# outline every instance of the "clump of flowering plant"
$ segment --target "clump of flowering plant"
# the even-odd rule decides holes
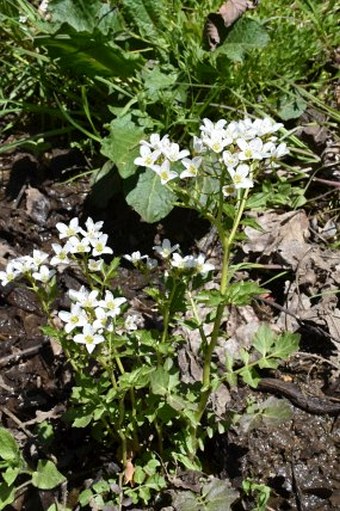
[[[289,153],[285,143],[279,141],[277,134],[282,125],[268,119],[244,120],[228,123],[223,119],[215,123],[205,118],[200,128],[201,136],[193,138],[192,153],[158,134],[152,134],[148,140],[141,140],[140,156],[135,160],[136,165],[144,166],[159,176],[160,182],[176,195],[178,205],[195,210],[216,228],[222,248],[222,259],[217,268],[202,253],[183,255],[178,244],[174,245],[167,238],[153,248],[157,259],[138,251],[123,256],[126,262],[144,273],[158,275],[159,285],[151,285],[143,291],[153,302],[154,327],[146,329],[141,313],[132,309],[122,291],[113,288],[112,282],[118,271],[119,258],[111,258],[113,251],[107,244],[108,236],[102,232],[103,223],[88,218],[83,228],[75,217],[68,224],[57,223],[60,242],[52,244],[52,256],[36,250],[33,254],[12,260],[0,274],[2,285],[25,279],[36,293],[49,319],[50,326],[45,328],[46,333],[59,339],[68,358],[75,370],[76,385],[73,390],[73,425],[81,428],[91,424],[107,443],[118,445],[118,460],[122,465],[127,494],[137,501],[139,497],[146,502],[152,489],[158,489],[165,484],[164,478],[156,469],[160,464],[157,457],[193,468],[199,467],[198,448],[204,449],[204,438],[228,427],[226,417],[217,420],[209,406],[211,396],[223,382],[235,383],[238,375],[255,387],[259,379],[257,367],[275,367],[297,347],[297,337],[293,335],[274,336],[266,329],[260,330],[254,338],[255,360],[245,351],[241,352],[242,365],[235,370],[233,360],[228,359],[224,372],[218,369],[214,361],[216,343],[229,336],[221,327],[224,312],[230,304],[243,305],[264,291],[253,282],[233,282],[232,278],[238,267],[232,265],[231,254],[247,208],[247,198],[259,174],[268,168],[276,168],[279,159]],[[186,332],[196,331],[200,339],[199,362],[202,366],[201,382],[193,384],[184,382],[177,359],[177,351],[186,341]],[[67,310],[54,311],[58,274],[71,267],[87,284],[68,291],[69,305]],[[200,311],[202,304],[211,312],[203,316]],[[212,280],[217,280],[209,290],[203,286]],[[128,487],[132,482],[137,483],[142,490]],[[138,459],[144,459],[146,470],[139,464]]]

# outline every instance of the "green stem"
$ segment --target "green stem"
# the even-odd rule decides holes
[[[200,422],[206,408],[207,403],[211,393],[211,372],[212,358],[218,339],[225,305],[223,301],[218,305],[212,333],[210,341],[206,347],[206,351],[204,355],[204,362],[202,384],[202,392],[196,415],[197,423]],[[229,272],[230,268],[231,251],[233,246],[236,234],[243,214],[245,207],[249,189],[246,189],[243,194],[239,196],[240,201],[238,210],[233,223],[233,226],[228,237],[224,232],[221,239],[223,252],[222,271],[220,285],[220,292],[223,298],[226,294],[230,278]],[[223,232],[221,226],[218,230],[219,234]]]

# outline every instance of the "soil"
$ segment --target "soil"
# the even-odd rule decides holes
[[[279,243],[264,257],[269,269],[263,280],[269,280],[273,266],[280,264],[289,267],[288,276],[271,286],[269,299],[256,302],[242,311],[230,311],[229,325],[234,343],[247,334],[247,324],[266,320],[279,329],[287,321],[291,330],[302,334],[301,351],[277,371],[263,374],[281,382],[281,386],[253,391],[244,386],[227,389],[227,405],[231,410],[244,413],[250,399],[262,403],[273,394],[289,403],[291,417],[282,422],[262,422],[235,427],[207,444],[205,454],[207,466],[216,477],[230,480],[233,487],[239,491],[245,478],[271,486],[272,491],[267,510],[326,511],[340,509],[340,482],[339,459],[340,429],[339,330],[333,325],[338,311],[338,300],[327,310],[324,300],[312,297],[335,287],[337,269],[330,271],[332,258],[339,259],[335,236],[328,239],[320,228],[320,207],[336,201],[336,189],[320,182],[309,190],[311,199],[319,198],[299,222],[310,232],[308,247],[316,251],[309,269],[312,273],[302,282],[301,265],[289,260],[292,252],[281,250],[281,261],[277,257]],[[115,454],[101,450],[86,430],[71,430],[62,419],[70,392],[72,376],[57,345],[42,335],[40,328],[45,320],[31,293],[22,288],[7,287],[0,289],[0,416],[2,425],[10,429],[24,449],[25,455],[32,464],[42,455],[52,454],[58,462],[59,469],[68,476],[70,487],[55,492],[30,490],[22,494],[8,511],[45,511],[54,501],[54,497],[63,498],[71,509],[79,509],[73,502],[89,480],[99,479],[103,471],[109,471]],[[89,177],[73,178],[88,169],[88,163],[80,151],[57,148],[38,158],[20,151],[0,157],[0,268],[4,267],[10,258],[31,253],[33,247],[48,251],[52,242],[58,242],[55,227],[57,222],[67,222],[75,216],[104,220],[104,232],[108,233],[115,256],[136,250],[151,254],[156,239],[166,237],[188,250],[211,238],[206,226],[194,215],[176,211],[162,224],[148,225],[128,208],[119,194],[107,196],[101,205],[101,191],[91,189]],[[134,296],[143,285],[132,271],[123,268],[120,283],[127,295]],[[45,419],[53,425],[56,438],[52,446],[46,446],[36,439],[42,436]],[[233,506],[234,511],[255,509],[253,498],[240,497]],[[253,245],[236,256],[259,262],[259,251]],[[335,167],[329,167],[317,177],[334,181],[338,179]],[[165,499],[160,499],[154,509],[177,510]],[[317,400],[319,407],[316,412],[303,405],[312,398]],[[212,240],[206,251],[218,258],[218,248]],[[324,154],[328,134],[318,145],[318,154]],[[302,311],[295,303],[304,297],[310,302]],[[275,221],[287,213],[283,210],[275,212]],[[328,218],[322,218],[321,227],[325,225]],[[71,283],[66,281],[62,283],[67,289]],[[260,279],[255,271],[250,277]]]

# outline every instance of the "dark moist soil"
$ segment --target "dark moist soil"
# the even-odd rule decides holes
[[[8,287],[0,290],[0,414],[2,426],[10,429],[23,448],[27,459],[33,465],[38,459],[53,455],[61,471],[67,475],[70,486],[61,490],[41,492],[30,490],[20,496],[8,510],[25,511],[40,511],[48,509],[56,497],[67,502],[70,508],[77,509],[77,496],[85,487],[86,481],[97,480],[114,467],[115,453],[103,451],[90,436],[89,431],[70,429],[62,419],[70,392],[72,376],[57,345],[41,334],[40,327],[45,321],[32,295],[27,290]],[[30,253],[34,247],[48,252],[52,242],[58,242],[55,226],[58,221],[67,222],[76,215],[85,220],[90,215],[96,220],[104,220],[104,231],[110,235],[110,242],[116,256],[139,249],[143,253],[152,253],[152,247],[159,238],[167,237],[174,243],[179,242],[185,252],[195,248],[195,244],[207,233],[207,226],[193,214],[176,210],[163,224],[149,225],[141,221],[125,204],[119,193],[113,196],[103,194],[109,185],[114,190],[115,180],[93,193],[88,178],[71,179],[89,168],[80,151],[54,148],[46,157],[38,159],[19,151],[0,159],[0,269],[4,267],[9,259]],[[207,471],[222,479],[229,479],[235,489],[240,490],[242,481],[247,478],[270,486],[272,491],[267,510],[326,511],[340,509],[340,480],[339,461],[340,421],[337,414],[311,413],[301,409],[301,402],[278,388],[276,396],[288,398],[292,413],[290,419],[277,423],[257,423],[255,427],[236,427],[207,443],[204,461]],[[316,396],[319,403],[340,405],[340,386],[338,376],[329,360],[337,351],[325,328],[317,331],[304,323],[303,340],[304,356],[298,354],[278,372],[265,374],[285,384],[295,383],[301,397]],[[270,388],[254,392],[244,386],[230,390],[229,409],[243,413],[250,399],[261,402],[269,397]],[[123,268],[119,283],[129,297],[137,294],[142,286],[134,272]],[[270,306],[262,303],[253,307],[261,320],[275,321],[275,314]],[[56,439],[51,446],[42,443],[46,421],[53,425]],[[232,507],[238,511],[254,509],[254,500],[243,496]],[[284,289],[280,286],[272,290],[271,300],[284,304]],[[165,497],[154,509],[174,509]],[[66,279],[62,284],[66,289],[73,284]],[[182,487],[188,488],[185,474]],[[289,279],[294,282],[294,271]]]

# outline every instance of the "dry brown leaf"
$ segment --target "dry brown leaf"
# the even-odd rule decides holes
[[[135,468],[131,460],[127,460],[126,465],[124,471],[124,484],[128,484],[130,483],[132,487],[134,483],[133,478],[135,470]]]
[[[227,28],[231,26],[249,9],[255,8],[258,4],[260,0],[229,0],[220,7],[217,13],[210,13],[207,18],[204,32],[210,49],[213,50],[221,43],[221,32],[223,27]]]

